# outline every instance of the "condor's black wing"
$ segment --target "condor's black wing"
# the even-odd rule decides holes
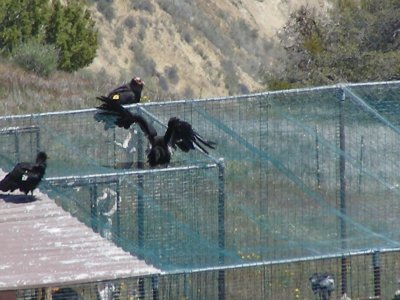
[[[108,94],[108,97],[121,104],[122,105],[131,104],[140,102],[141,93],[141,89],[136,89],[138,88],[132,89],[128,86],[130,85],[124,85],[115,89]]]
[[[181,120],[175,117],[174,117],[169,120],[167,130],[164,137],[165,142],[176,148],[177,145],[182,151],[187,152],[195,149],[195,144],[198,148],[198,149],[204,153],[208,154],[206,147],[213,149],[215,149],[215,143],[207,140],[195,131],[189,123]]]
[[[130,85],[125,84],[123,85],[122,85],[114,89],[109,93],[107,97],[112,98],[113,98],[114,95],[121,93],[132,92],[132,91],[129,86]]]
[[[32,171],[34,167],[34,164],[22,162],[23,163],[18,163],[0,182],[0,190],[5,192],[8,191],[13,191],[16,189],[20,188],[22,184],[28,180],[28,176]]]
[[[104,103],[97,107],[98,111],[95,115],[96,121],[105,123],[105,130],[115,125],[122,128],[128,129],[133,123],[137,123],[146,136],[150,139],[156,136],[157,133],[153,126],[147,122],[145,118],[138,114],[134,114],[125,108],[117,101],[105,96],[101,96],[96,98]]]

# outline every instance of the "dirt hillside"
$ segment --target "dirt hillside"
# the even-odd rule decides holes
[[[112,5],[113,17],[107,16],[95,2],[90,8],[98,28],[101,46],[95,59],[88,69],[97,72],[103,72],[121,82],[127,81],[134,75],[142,76],[146,83],[144,94],[153,100],[159,100],[183,98],[200,98],[238,94],[257,91],[263,88],[259,81],[260,69],[273,65],[275,53],[278,49],[276,41],[276,33],[284,24],[291,11],[303,4],[323,9],[326,0],[220,0],[216,1],[162,0],[148,0],[142,1],[114,0]]]

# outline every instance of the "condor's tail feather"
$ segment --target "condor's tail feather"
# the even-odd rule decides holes
[[[206,146],[211,149],[215,149],[216,143],[212,141],[207,140],[205,139],[196,132],[194,134],[195,138],[194,142],[198,148],[202,150],[205,154],[209,154],[209,152],[202,146]]]
[[[133,115],[116,101],[108,97],[104,96],[103,95],[96,98],[104,103],[97,107],[98,111],[94,117],[96,121],[105,123],[105,129],[111,128],[115,126],[122,127],[127,129],[136,121]]]

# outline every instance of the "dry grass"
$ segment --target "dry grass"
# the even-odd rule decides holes
[[[72,74],[58,72],[47,78],[40,77],[33,73],[28,72],[8,62],[0,62],[0,109],[1,115],[25,114],[42,112],[88,108],[95,106],[97,104],[94,96],[104,94],[117,84],[111,78],[83,72]]]
[[[203,3],[187,5],[185,9],[199,17],[192,22],[190,27],[186,25],[185,13],[181,17],[178,6],[173,6],[169,14],[155,1],[146,1],[147,5],[131,9],[126,1],[118,0],[113,4],[116,17],[110,22],[92,6],[91,10],[99,31],[101,44],[94,62],[83,71],[73,74],[69,74],[58,72],[48,78],[42,78],[0,60],[0,115],[9,115],[86,108],[96,106],[95,96],[106,93],[112,88],[128,80],[135,74],[145,78],[146,85],[143,95],[152,101],[160,101],[174,99],[215,97],[236,93],[252,92],[262,89],[255,76],[257,65],[266,64],[273,59],[269,50],[264,52],[250,52],[245,49],[261,49],[259,43],[272,37],[277,29],[282,25],[290,10],[294,8],[293,0],[256,1],[252,0],[236,1],[225,0],[207,4]],[[237,22],[245,23],[248,30],[230,31],[228,22]],[[246,40],[246,32],[257,32],[257,39]],[[314,5],[322,4],[324,0],[306,0]],[[257,44],[240,47],[241,40]],[[126,20],[136,20],[131,25]],[[204,22],[203,17],[209,18],[209,22]],[[169,70],[174,70],[173,78]],[[229,36],[234,33],[236,38]],[[211,26],[204,26],[211,22]]]
[[[276,56],[275,37],[277,32],[284,24],[291,11],[302,4],[320,7],[326,6],[327,0],[276,0],[266,1],[256,0],[187,1],[143,1],[132,9],[129,1],[117,0],[111,5],[115,15],[111,22],[95,9],[91,7],[101,38],[101,46],[94,61],[87,69],[94,71],[103,70],[118,80],[127,80],[129,76],[138,74],[151,84],[146,87],[156,98],[169,99],[183,98],[187,94],[194,98],[202,98],[242,93],[246,91],[254,92],[264,89],[260,82],[259,74],[260,66],[271,67]],[[165,70],[171,67],[176,67],[178,81],[165,83]],[[148,68],[150,60],[155,67]],[[231,67],[226,69],[226,62],[230,63]]]

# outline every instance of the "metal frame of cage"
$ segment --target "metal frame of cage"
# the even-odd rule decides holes
[[[25,133],[29,134],[34,135],[36,139],[36,143],[35,148],[32,142],[32,138],[31,141],[31,148],[32,152],[35,150],[38,152],[40,149],[40,130],[39,126],[33,125],[31,126],[23,126],[9,127],[0,129],[0,135],[9,135],[7,136],[13,135],[14,137],[15,155],[15,160],[16,162],[20,161],[20,135]],[[31,154],[35,154],[33,156],[37,154],[33,153]]]
[[[149,172],[161,172],[168,171],[168,169],[159,169],[155,170],[140,170],[123,172],[111,174],[94,174],[86,176],[53,177],[43,180],[52,185],[63,184],[74,181],[74,184],[79,185],[79,184],[96,185],[96,180],[101,179],[108,178],[109,182],[118,185],[118,181],[115,177],[132,174],[137,174]],[[342,292],[346,292],[347,286],[346,271],[346,258],[350,256],[364,254],[373,254],[372,268],[374,273],[374,283],[376,294],[375,296],[379,296],[380,283],[379,258],[380,253],[399,251],[398,247],[391,249],[381,249],[377,250],[371,249],[361,252],[335,254],[335,257],[342,257]],[[301,89],[290,91],[280,91],[276,92],[260,93],[260,95],[279,93],[297,93],[305,91],[319,90],[337,88],[341,93],[341,104],[347,96],[352,101],[358,103],[362,100],[348,89],[347,87],[367,85],[376,85],[376,83],[366,83],[362,84],[344,84],[335,86],[309,89]],[[40,145],[40,128],[36,125],[23,127],[7,128],[0,131],[0,134],[15,135],[16,158],[19,159],[19,151],[18,134],[26,132],[37,134],[38,145]],[[223,262],[223,255],[221,255],[220,266],[215,266],[214,270],[219,270],[221,273],[218,280],[222,281],[218,285],[221,290],[219,294],[219,299],[224,299],[224,293],[223,289],[224,283],[224,270],[236,268],[283,263],[288,262],[289,260],[269,262],[259,262],[252,264],[248,264],[237,266],[225,266]],[[340,209],[342,214],[346,215],[346,193],[344,181],[345,179],[345,159],[342,155],[339,163],[340,179]],[[214,162],[213,167],[219,167],[220,193],[218,209],[224,210],[225,201],[224,188],[224,172],[223,163]],[[219,246],[222,251],[225,243],[224,236],[224,227],[225,219],[218,220],[219,228]],[[339,120],[339,144],[340,150],[345,151],[345,139],[343,133],[343,125]],[[346,220],[342,218],[340,228],[341,238],[344,244],[346,240]],[[320,256],[322,257],[299,258],[294,261],[315,260],[333,257]],[[143,104],[139,109],[148,115],[157,122],[160,122],[145,109],[147,104]],[[229,98],[239,98],[237,97],[210,98],[209,101],[217,101]],[[74,111],[72,112],[66,112],[48,113],[52,115],[67,113],[76,113],[80,111]],[[395,82],[385,82],[379,84],[386,85],[397,84]],[[392,129],[399,133],[397,127],[389,125]],[[374,111],[370,110],[369,112],[378,117],[380,116]],[[206,271],[206,269],[202,270],[191,270],[191,272],[199,272]],[[191,168],[200,166],[186,166],[181,169]],[[343,250],[347,246],[343,244]],[[194,101],[204,101],[202,100],[191,100]],[[97,208],[93,207],[93,212]],[[93,193],[96,192],[94,187]]]
[[[191,282],[193,282],[193,278],[198,277],[202,278],[208,282],[212,279],[216,284],[218,289],[214,293],[210,292],[214,297],[211,298],[222,300],[227,298],[225,291],[231,283],[224,281],[225,277],[221,278],[221,274],[225,275],[226,273],[231,271],[236,272],[253,270],[263,270],[280,265],[286,265],[319,261],[340,260],[345,257],[349,260],[361,256],[366,257],[370,257],[370,265],[365,268],[372,273],[373,293],[375,294],[367,299],[380,299],[381,295],[381,271],[380,256],[384,254],[389,254],[395,252],[399,252],[400,248],[392,249],[388,249],[357,251],[346,253],[295,258],[293,259],[247,263],[239,265],[229,265],[195,269],[183,270],[178,270],[171,272],[161,272],[158,274],[140,277],[117,279],[101,282],[88,282],[83,284],[65,285],[60,283],[59,287],[77,287],[78,289],[83,286],[96,286],[103,283],[111,282],[117,285],[123,282],[129,282],[137,287],[136,296],[140,299],[149,299],[156,300],[161,299],[163,290],[167,285],[171,284],[170,281],[179,280],[185,299],[191,296],[195,287],[191,286]],[[43,292],[43,289],[40,287],[20,290],[19,294],[24,299],[24,291],[30,291],[36,294]],[[268,298],[268,292],[265,288],[261,293],[263,293],[263,298]],[[119,296],[112,299],[122,299]],[[207,274],[213,274],[212,276]]]
[[[91,225],[94,231],[98,233],[97,210],[97,184],[113,184],[116,186],[117,200],[117,209],[116,207],[117,221],[116,227],[117,237],[120,233],[120,217],[121,213],[120,192],[120,180],[127,176],[137,175],[137,185],[143,188],[143,175],[147,174],[175,172],[199,169],[205,170],[210,169],[218,169],[218,218],[217,222],[218,226],[218,236],[219,262],[220,266],[224,266],[224,257],[223,253],[225,246],[225,197],[224,188],[225,184],[224,171],[224,162],[222,158],[219,161],[202,165],[194,165],[182,167],[174,167],[155,169],[125,171],[103,174],[94,174],[79,176],[52,177],[43,179],[44,183],[52,187],[63,187],[71,188],[84,186],[89,187],[90,193],[90,201]],[[142,192],[138,192],[137,197],[138,201],[137,206],[137,235],[139,248],[143,248],[144,242],[144,200]],[[223,300],[225,282],[224,271],[219,269],[218,282],[219,298]],[[157,295],[157,276],[152,276],[153,295]],[[143,278],[139,278],[139,291],[144,294],[144,282]],[[142,190],[139,187],[138,191]],[[138,255],[139,259],[142,256]]]

